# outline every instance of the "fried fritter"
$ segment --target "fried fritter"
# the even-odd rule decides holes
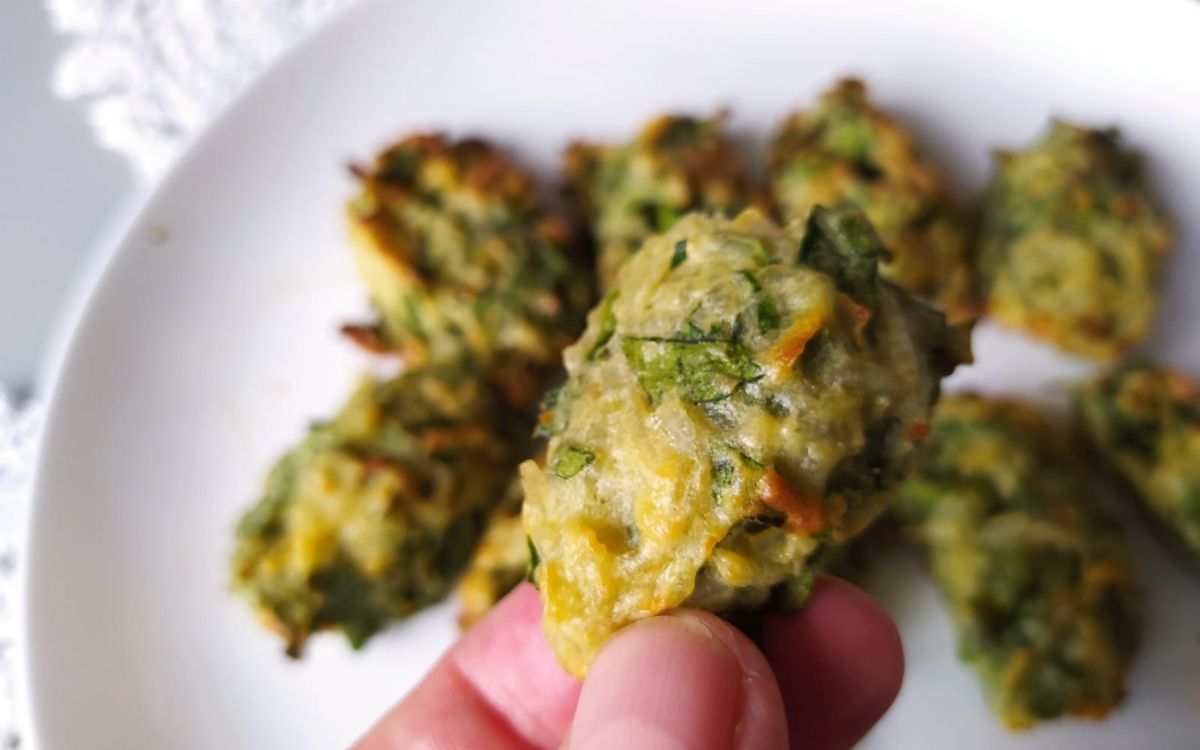
[[[1124,366],[1079,388],[1075,395],[1075,411],[1084,433],[1096,449],[1136,492],[1145,508],[1194,570],[1200,570],[1200,396],[1194,383],[1178,371],[1145,363],[1137,363]]]
[[[444,597],[465,565],[482,530],[486,514],[504,491],[519,456],[520,437],[504,434],[512,422],[489,389],[476,378],[448,370],[418,370],[381,383],[365,379],[333,421],[314,426],[304,440],[280,459],[268,478],[264,496],[240,521],[233,561],[234,589],[252,603],[264,621],[284,637],[289,655],[299,656],[309,635],[322,630],[340,629],[356,649],[384,626]]]
[[[683,115],[664,115],[649,122],[631,143],[617,145],[573,144],[566,153],[565,168],[570,194],[591,228],[597,244],[599,285],[604,292],[613,286],[619,267],[638,250],[648,236],[667,230],[680,218],[695,209],[734,215],[748,204],[747,191],[738,157],[724,134],[722,115],[705,120]]]
[[[1156,305],[1156,284],[1171,241],[1169,224],[1147,191],[1140,155],[1123,147],[1116,129],[1096,130],[1055,121],[1042,139],[1023,152],[998,152],[995,173],[984,196],[980,262],[988,313],[1001,323],[1026,332],[1071,353],[1101,361],[1115,359],[1144,336]]]
[[[917,471],[902,486],[893,505],[894,514],[924,550],[956,630],[959,656],[977,672],[992,710],[1010,728],[1026,728],[1039,721],[1065,715],[1104,716],[1123,698],[1125,676],[1139,635],[1140,590],[1121,531],[1091,499],[1066,438],[1036,410],[1021,402],[988,400],[975,396],[951,396],[940,401]]]
[[[892,257],[880,264],[881,275],[913,293],[940,305],[952,322],[970,319],[979,313],[967,218],[952,200],[943,176],[919,153],[909,132],[895,118],[871,105],[863,82],[847,78],[825,92],[813,108],[790,115],[774,135],[768,156],[772,196],[784,218],[804,219],[814,206],[838,207],[855,206],[865,211]]]
[[[408,366],[467,366],[500,385],[516,401],[536,405],[540,370],[557,367],[560,351],[578,335],[592,298],[591,275],[576,252],[567,222],[542,210],[532,179],[491,145],[479,140],[451,141],[439,134],[409,136],[381,153],[371,168],[355,168],[363,187],[348,209],[359,269],[380,319],[371,326],[347,326],[348,333],[369,349],[400,352]]]
[[[948,328],[941,313],[876,277],[880,243],[862,213],[816,210],[807,224],[782,229],[752,210],[731,221],[695,214],[645,244],[622,268],[616,286],[591,314],[584,336],[564,353],[569,380],[549,401],[540,423],[550,437],[545,467],[524,463],[525,523],[539,562],[533,574],[545,602],[545,630],[559,660],[572,674],[583,675],[604,640],[623,625],[682,604],[717,611],[763,605],[783,584],[784,604],[797,604],[812,577],[807,561],[827,541],[841,541],[855,534],[880,511],[888,491],[904,476],[914,446],[924,434],[941,378],[966,357],[965,330]]]

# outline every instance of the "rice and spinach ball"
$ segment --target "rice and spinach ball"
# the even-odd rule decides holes
[[[417,370],[386,381],[364,380],[335,418],[311,428],[305,439],[281,458],[269,476],[263,497],[240,521],[233,561],[234,590],[250,602],[266,624],[284,638],[288,655],[299,656],[309,636],[321,630],[339,629],[356,648],[385,626],[445,597],[466,563],[483,528],[485,516],[502,497],[519,458],[520,435],[506,435],[514,423],[486,384],[453,370]]]
[[[712,211],[735,214],[747,205],[748,194],[739,159],[723,128],[723,115],[705,119],[672,113],[652,120],[629,143],[606,145],[578,142],[571,145],[566,154],[565,169],[569,190],[578,210],[590,228],[597,245],[597,272],[601,289],[607,291],[615,282],[618,269],[650,236],[666,230],[690,211]]]
[[[1115,522],[1095,504],[1066,436],[1033,407],[1022,402],[958,395],[940,401],[916,471],[902,486],[892,507],[893,514],[922,548],[956,629],[959,657],[977,672],[992,711],[1010,728],[1022,728],[1063,715],[1104,716],[1123,698],[1125,678],[1139,636],[1141,593],[1125,540]]]
[[[980,260],[987,312],[999,322],[1081,356],[1100,361],[1115,360],[1145,335],[1156,305],[1156,287],[1172,236],[1168,222],[1148,192],[1141,156],[1123,146],[1117,129],[1091,129],[1056,121],[1039,141],[1024,151],[997,153],[995,173],[984,195]]]
[[[1194,570],[1200,571],[1200,395],[1194,383],[1179,371],[1142,362],[1125,365],[1078,388],[1075,394],[1075,411],[1083,432],[1096,450],[1132,488],[1151,517]]]
[[[545,466],[527,461],[521,468],[526,497],[524,515],[536,565],[532,574],[545,602],[544,628],[558,659],[572,674],[584,675],[597,650],[614,631],[636,620],[682,604],[717,611],[762,606],[775,592],[794,605],[812,576],[807,561],[825,544],[849,539],[879,513],[889,492],[906,474],[914,447],[925,434],[941,378],[968,357],[965,329],[947,327],[942,313],[877,277],[880,242],[861,212],[815,210],[807,224],[782,229],[753,210],[729,220],[694,214],[649,241],[625,264],[608,296],[591,314],[583,337],[564,352],[568,379],[548,400],[541,427],[550,435]]]
[[[892,256],[880,265],[880,275],[913,293],[940,305],[952,322],[974,318],[979,313],[968,218],[952,199],[944,178],[918,150],[909,131],[893,117],[872,105],[863,82],[847,78],[823,94],[813,107],[789,116],[773,136],[768,155],[770,187],[773,199],[784,219],[805,219],[814,206],[839,207],[856,206],[865,212]]]
[[[577,336],[592,300],[591,274],[576,249],[569,223],[543,209],[531,176],[486,142],[472,139],[451,140],[440,134],[414,134],[380,152],[371,168],[355,168],[362,190],[347,208],[359,270],[379,319],[369,326],[347,326],[345,331],[369,349],[399,353],[408,366],[457,366],[471,369],[501,386],[515,403],[536,405],[543,370],[556,370],[561,350]]]

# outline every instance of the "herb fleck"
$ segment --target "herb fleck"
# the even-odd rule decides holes
[[[756,470],[761,470],[765,468],[765,465],[740,450],[736,450],[737,453],[743,464],[749,468]]]
[[[728,489],[733,486],[736,475],[736,468],[730,460],[722,457],[713,460],[711,467],[712,475],[712,495],[716,504],[720,506]]]
[[[873,311],[876,309],[879,260],[890,260],[890,255],[879,239],[868,219],[858,209],[831,210],[818,206],[810,214],[800,249],[800,261],[834,278],[838,289]]]
[[[757,293],[762,291],[762,287],[756,276],[750,270],[741,270],[738,274],[750,284],[752,291]]]
[[[653,404],[657,405],[672,389],[678,389],[685,400],[698,404],[728,398],[741,383],[762,378],[763,370],[753,359],[744,345],[731,341],[698,341],[632,337],[625,337],[622,342],[622,349],[641,386]]]
[[[561,479],[568,479],[574,477],[587,466],[593,463],[595,459],[594,453],[567,445],[562,445],[557,449],[550,465],[550,472]]]
[[[619,290],[614,290],[606,296],[601,308],[601,315],[600,330],[596,341],[588,352],[586,357],[587,361],[593,361],[611,339],[617,329],[617,322],[613,308],[615,302],[619,295]]]
[[[527,580],[531,583],[536,585],[535,575],[540,562],[540,556],[531,538],[527,535],[527,544],[529,553],[530,561],[529,567],[527,575]]]
[[[684,263],[687,257],[687,240],[678,240],[675,244],[673,253],[670,264],[670,269],[675,269]]]
[[[756,276],[749,270],[740,270],[739,275],[747,281],[757,298],[756,307],[756,315],[759,332],[765,334],[777,329],[780,324],[780,315],[774,301],[764,292],[762,284]]]
[[[777,329],[780,324],[780,315],[773,301],[769,296],[763,294],[758,298],[757,309],[757,320],[760,333],[765,334]]]

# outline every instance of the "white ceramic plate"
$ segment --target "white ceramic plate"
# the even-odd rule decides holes
[[[291,662],[226,589],[232,526],[277,454],[299,436],[307,421],[333,411],[365,361],[335,334],[337,324],[365,313],[342,227],[342,204],[353,189],[341,166],[415,126],[487,133],[548,174],[569,136],[626,137],[644,119],[664,109],[733,107],[734,125],[753,144],[787,111],[845,72],[865,75],[882,103],[904,115],[965,191],[976,189],[986,177],[989,148],[1027,142],[1053,113],[1093,123],[1117,122],[1150,157],[1157,188],[1178,219],[1180,239],[1151,352],[1200,374],[1199,215],[1192,210],[1200,189],[1200,7],[1193,2],[942,2],[646,0],[398,3],[375,0],[356,7],[281,63],[221,118],[159,190],[112,259],[76,330],[53,394],[31,525],[24,637],[33,728],[41,750],[191,748],[334,748],[346,744],[413,683],[454,636],[450,607],[435,608],[389,630],[357,654],[336,637],[317,638],[303,662]],[[975,679],[955,662],[949,625],[931,588],[907,560],[883,570],[875,583],[903,629],[910,667],[902,695],[864,747],[1194,748],[1200,735],[1200,586],[1182,576],[1134,524],[1132,533],[1150,592],[1145,647],[1133,670],[1129,701],[1104,724],[1063,721],[1021,736],[1008,735],[986,714]],[[1061,381],[1085,369],[1025,341],[984,328],[977,337],[979,365],[956,376],[956,384],[1056,398]]]

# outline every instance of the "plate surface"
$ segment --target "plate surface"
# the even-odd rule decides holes
[[[292,663],[226,588],[232,526],[275,457],[312,419],[331,413],[366,362],[335,334],[337,323],[366,313],[342,226],[342,204],[353,188],[341,167],[415,126],[487,134],[548,175],[569,136],[621,138],[661,109],[733,107],[733,126],[753,147],[779,118],[845,72],[863,75],[883,104],[903,115],[964,191],[976,190],[987,176],[989,148],[1027,143],[1053,113],[1091,123],[1117,122],[1150,158],[1156,187],[1178,220],[1179,240],[1151,353],[1200,374],[1200,214],[1191,210],[1200,190],[1200,5],[1189,2],[943,2],[646,0],[396,3],[374,0],[358,5],[283,61],[220,119],[157,192],[114,256],[77,327],[54,391],[32,514],[24,629],[30,710],[40,750],[159,748],[333,748],[345,745],[414,683],[455,634],[448,605],[393,628],[356,655],[337,637],[317,638],[304,662]],[[1185,748],[1200,736],[1200,589],[1155,549],[1139,524],[1130,524],[1149,592],[1146,644],[1132,675],[1129,701],[1105,724],[1063,721],[1021,736],[1008,735],[986,714],[975,679],[955,662],[948,621],[913,561],[896,557],[877,574],[874,586],[901,624],[910,665],[898,704],[862,746],[870,748]],[[977,336],[978,365],[956,375],[954,385],[1061,400],[1061,385],[1087,368],[985,325]]]

